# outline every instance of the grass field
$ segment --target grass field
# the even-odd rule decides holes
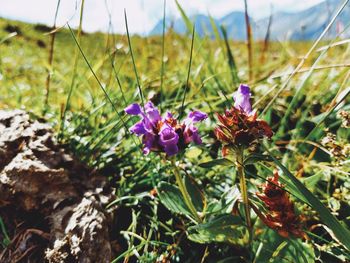
[[[115,227],[119,249],[114,262],[273,262],[348,262],[350,258],[350,178],[350,133],[349,129],[350,103],[348,95],[350,91],[350,46],[339,39],[315,42],[253,42],[251,68],[248,62],[247,44],[223,39],[194,38],[191,52],[192,36],[179,36],[170,31],[162,37],[147,37],[131,36],[129,43],[127,35],[114,35],[99,33],[89,34],[65,28],[55,31],[54,50],[50,51],[51,29],[41,26],[0,19],[0,108],[7,109],[22,108],[50,122],[57,132],[57,137],[74,155],[109,178],[115,187],[117,199],[112,205],[120,216]],[[264,140],[246,153],[244,169],[250,202],[263,213],[268,213],[256,193],[275,169],[279,170],[281,182],[293,201],[296,214],[302,215],[302,228],[308,238],[283,237],[265,225],[256,212],[251,211],[252,227],[247,229],[243,203],[240,201],[239,178],[233,156],[222,159],[221,144],[214,135],[214,129],[218,124],[217,114],[234,105],[232,96],[241,82],[251,86],[253,106],[261,118],[270,125],[274,133],[272,140]],[[138,119],[124,114],[124,108],[134,102],[141,103],[142,96],[145,101],[151,100],[162,112],[171,111],[175,116],[196,109],[207,113],[209,118],[198,126],[204,144],[189,147],[179,156],[177,166],[186,179],[186,187],[199,213],[200,221],[194,219],[175,185],[174,169],[164,155],[153,153],[144,156],[140,148],[141,141],[127,131]],[[47,85],[48,72],[52,77]],[[50,52],[53,57],[51,65],[49,61]]]

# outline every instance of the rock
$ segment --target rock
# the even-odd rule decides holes
[[[66,152],[55,140],[50,126],[36,120],[32,121],[27,113],[23,111],[16,110],[14,111],[0,111],[0,215],[6,217],[8,222],[16,222],[19,215],[28,213],[43,222],[47,222],[47,226],[42,225],[42,229],[38,226],[28,234],[28,229],[24,229],[23,233],[15,237],[17,246],[13,242],[0,253],[0,262],[15,262],[13,256],[20,260],[24,259],[28,262],[83,262],[110,262],[112,255],[109,237],[109,228],[114,214],[104,208],[113,198],[113,189],[109,186],[106,178],[97,175]],[[45,240],[42,253],[36,253],[43,258],[31,258],[28,252],[29,244],[33,247],[35,243],[35,237]],[[21,225],[31,226],[29,222]],[[9,228],[16,229],[15,224]]]

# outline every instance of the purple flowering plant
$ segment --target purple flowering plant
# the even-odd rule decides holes
[[[250,239],[252,236],[252,225],[250,215],[250,208],[247,188],[244,169],[245,151],[249,149],[249,147],[254,145],[261,139],[265,137],[270,138],[274,134],[266,121],[257,118],[257,113],[252,108],[250,100],[251,98],[250,87],[247,85],[241,84],[233,96],[234,100],[233,108],[225,110],[224,114],[217,114],[219,123],[214,132],[218,140],[223,144],[222,153],[224,157],[231,154],[235,155],[235,165],[240,182],[240,188],[245,211],[247,225],[250,231]]]
[[[143,148],[143,153],[146,155],[151,152],[164,153],[173,166],[173,170],[178,187],[182,195],[184,201],[187,207],[190,211],[196,222],[202,222],[192,201],[192,199],[181,176],[178,166],[175,162],[176,155],[183,152],[190,143],[201,144],[202,141],[197,128],[195,124],[204,120],[207,118],[207,114],[200,111],[194,111],[190,112],[185,119],[181,122],[168,111],[163,117],[150,100],[142,108],[140,104],[134,103],[125,108],[125,112],[130,115],[138,116],[142,119],[130,128],[130,132],[142,138]]]
[[[169,111],[163,117],[157,108],[150,101],[145,104],[144,109],[138,104],[134,103],[128,106],[125,110],[126,113],[130,115],[137,115],[142,119],[130,128],[130,132],[138,136],[142,136],[143,149],[143,153],[147,154],[152,151],[155,152],[165,152],[168,157],[175,155],[186,148],[190,143],[201,144],[202,141],[198,132],[198,129],[195,124],[204,120],[207,118],[207,114],[199,111],[191,111],[181,124]]]

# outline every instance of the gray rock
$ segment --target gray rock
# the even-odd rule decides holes
[[[36,121],[32,121],[27,113],[23,111],[0,111],[0,210],[5,209],[20,212],[12,214],[5,214],[15,223],[17,213],[33,213],[40,217],[48,220],[50,231],[28,229],[14,239],[18,245],[5,248],[0,255],[0,262],[17,262],[15,260],[26,258],[28,262],[40,262],[110,262],[112,255],[109,237],[109,228],[113,215],[104,208],[113,198],[113,190],[109,187],[106,178],[96,175],[65,151],[55,140],[50,126]],[[47,239],[47,245],[41,259],[32,259],[26,253],[34,241],[34,235],[40,235]]]

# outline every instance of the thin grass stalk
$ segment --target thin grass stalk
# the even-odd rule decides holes
[[[250,212],[250,208],[248,195],[246,178],[245,177],[244,166],[243,164],[244,160],[244,156],[243,149],[238,149],[236,153],[236,157],[237,171],[240,183],[240,188],[244,207],[246,220],[247,226],[249,230],[249,239],[251,243],[252,237],[252,226]]]
[[[248,9],[247,0],[244,0],[245,12],[246,31],[247,35],[247,44],[248,56],[249,74],[249,80],[251,81],[253,78],[253,64],[252,39],[252,32],[250,23],[250,19],[248,13]]]
[[[45,99],[44,103],[45,107],[44,110],[48,109],[48,103],[50,91],[50,86],[52,70],[53,61],[54,53],[54,47],[56,32],[56,27],[58,12],[61,0],[58,0],[57,3],[54,19],[54,23],[53,23],[50,41],[50,45],[48,61],[49,69],[48,67],[48,72],[46,80],[46,88]]]
[[[74,60],[73,73],[70,87],[65,106],[63,112],[61,120],[61,124],[60,131],[58,138],[61,139],[65,128],[65,123],[67,110],[69,109],[70,105],[71,98],[75,84],[75,82],[77,73],[78,57],[79,51],[78,46],[75,50]],[[85,0],[82,0],[81,4],[80,15],[78,31],[77,36],[77,43],[80,43],[81,33],[82,31],[83,13],[84,8]]]
[[[110,83],[112,75],[112,71],[113,72],[123,99],[125,108],[127,105],[127,103],[124,92],[122,88],[120,79],[119,78],[118,73],[115,67],[115,62],[116,52],[117,54],[115,47],[114,50],[112,52],[106,51],[108,52],[112,68],[111,74],[110,76],[109,83]],[[112,15],[110,10],[108,6],[107,0],[105,0],[105,5],[108,13],[109,19],[109,28],[108,37],[111,37],[112,39],[112,43],[114,44],[116,42],[113,28],[112,19]],[[109,41],[106,42],[109,43]]]
[[[132,60],[134,71],[137,83],[139,94],[141,100],[141,104],[143,108],[144,106],[144,99],[142,91],[140,82],[139,77],[136,66],[135,60],[131,43],[129,31],[127,17],[126,11],[124,8],[124,16],[126,28],[127,37],[128,41],[129,49],[130,49],[130,53]]]
[[[269,18],[268,25],[265,37],[264,39],[262,51],[260,59],[260,63],[263,64],[265,61],[267,50],[268,52],[270,38],[271,28],[272,23],[273,19],[273,10],[271,6],[271,12]]]
[[[165,70],[164,56],[165,52],[165,34],[166,20],[165,22],[166,16],[166,0],[164,0],[163,15],[163,20],[162,43],[161,66],[160,79],[161,77],[160,90],[160,107],[162,110],[163,92],[164,72]]]
[[[194,42],[195,36],[195,26],[193,26],[192,35],[191,47],[190,52],[190,58],[188,68],[186,84],[182,101],[181,106],[181,107],[179,116],[180,120],[184,112],[184,105],[186,97],[187,92],[189,87],[189,81],[191,69],[193,53]]]

